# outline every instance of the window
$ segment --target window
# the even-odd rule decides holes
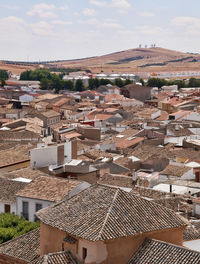
[[[36,203],[35,212],[36,212],[42,209],[42,204],[38,203]]]
[[[22,204],[22,215],[25,219],[29,220],[29,203],[25,201],[23,201]]]
[[[83,261],[84,260],[85,260],[87,256],[87,248],[82,248]]]
[[[35,206],[35,212],[36,212],[42,209],[42,204],[38,203],[36,203]],[[38,221],[38,219],[36,215],[34,215],[34,221]]]
[[[6,213],[10,213],[11,209],[9,204],[5,204],[4,207],[4,212]]]

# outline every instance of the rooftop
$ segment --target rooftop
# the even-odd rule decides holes
[[[17,238],[11,240],[0,245],[0,254],[1,254],[15,258],[24,261],[28,263],[39,257],[40,249],[40,229],[38,228],[25,234]]]
[[[182,247],[152,239],[153,240],[146,240],[143,244],[134,255],[128,263],[129,264],[145,264],[149,263],[156,264],[189,264],[193,263],[198,264],[200,263],[200,252],[193,251]]]
[[[17,193],[18,196],[31,198],[34,199],[39,199],[53,202],[57,202],[59,201],[65,196],[74,188],[78,186],[81,182],[73,180],[63,179],[58,178],[54,177],[48,177],[42,176],[35,179],[22,190]]]
[[[100,241],[136,235],[140,233],[146,233],[165,229],[182,228],[186,225],[181,218],[174,212],[159,205],[119,189],[96,184],[77,194],[47,208],[40,210],[37,214],[38,218],[45,224],[64,231],[71,235],[92,241]]]
[[[75,260],[70,251],[65,251],[57,253],[53,253],[46,255],[45,255],[30,263],[33,264],[77,264],[79,263]]]

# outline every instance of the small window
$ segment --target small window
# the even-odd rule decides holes
[[[35,211],[37,212],[38,211],[42,209],[42,204],[38,203],[36,203]]]
[[[83,248],[82,250],[83,256],[83,260],[85,260],[87,256],[87,248]]]

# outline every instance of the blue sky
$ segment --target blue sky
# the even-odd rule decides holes
[[[0,0],[0,59],[37,61],[42,60],[67,59],[80,58],[98,55],[103,55],[108,53],[138,47],[140,43],[141,45],[156,43],[156,45],[166,48],[189,52],[200,52],[200,16],[199,12],[200,8],[200,0],[151,0],[47,0]]]

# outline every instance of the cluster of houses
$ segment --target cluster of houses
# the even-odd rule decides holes
[[[38,83],[18,83],[18,88],[10,86],[0,90],[0,213],[13,213],[32,222],[39,221],[41,227],[0,245],[0,264],[52,264],[77,264],[81,263],[94,264],[143,264],[147,263],[160,264],[183,264],[200,263],[200,98],[199,88],[177,90],[176,86],[159,89],[134,84],[130,84],[122,88],[110,85],[101,86],[95,91],[72,92],[68,90],[56,95],[48,91],[43,92],[37,87]]]

